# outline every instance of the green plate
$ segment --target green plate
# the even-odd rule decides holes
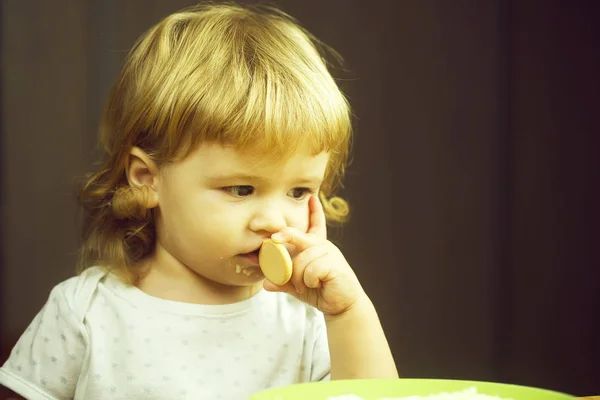
[[[423,396],[448,392],[457,392],[473,387],[477,389],[477,393],[516,400],[574,400],[573,396],[547,390],[513,385],[485,382],[450,380],[416,379],[397,379],[395,380],[355,380],[323,382],[299,384],[266,390],[251,397],[250,400],[326,400],[330,397],[353,394],[365,400],[379,400],[383,398],[405,397],[418,395]]]

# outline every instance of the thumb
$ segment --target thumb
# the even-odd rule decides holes
[[[297,297],[298,293],[292,283],[290,279],[286,284],[280,286],[273,283],[268,280],[265,280],[263,284],[264,289],[270,292],[281,292]]]

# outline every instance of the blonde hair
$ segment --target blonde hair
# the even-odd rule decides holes
[[[201,143],[210,141],[245,149],[252,149],[283,157],[292,155],[300,145],[309,145],[314,154],[330,151],[330,158],[320,195],[328,222],[343,223],[350,212],[347,202],[334,194],[341,184],[351,145],[351,112],[347,101],[328,71],[324,50],[329,50],[339,61],[339,56],[300,26],[293,18],[274,8],[229,4],[203,4],[185,9],[165,18],[144,34],[133,47],[108,97],[100,126],[100,139],[105,155],[99,170],[88,177],[79,197],[85,213],[83,242],[80,251],[80,270],[94,264],[131,267],[152,252],[155,242],[153,214],[144,206],[148,193],[129,187],[125,173],[129,153],[133,146],[141,147],[159,166],[183,159]]]

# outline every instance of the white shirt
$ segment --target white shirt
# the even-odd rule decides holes
[[[329,379],[330,363],[324,318],[319,311],[286,294],[261,291],[250,299],[228,305],[202,305],[176,302],[152,297],[99,268],[95,267],[56,286],[52,291],[46,304],[21,337],[0,372],[0,383],[29,399],[221,399],[226,400],[245,399],[264,389],[296,383]]]

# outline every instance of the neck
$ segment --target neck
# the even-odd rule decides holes
[[[219,283],[211,280],[198,274],[188,267],[172,257],[165,249],[158,245],[156,251],[144,261],[143,268],[146,272],[136,285],[141,290],[154,297],[180,302],[211,305],[229,304],[245,300],[255,295],[262,287],[262,282],[247,286],[236,286]]]

